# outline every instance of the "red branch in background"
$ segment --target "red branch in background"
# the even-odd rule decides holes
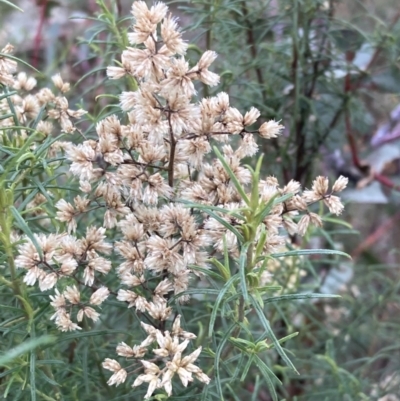
[[[346,133],[351,153],[353,164],[356,168],[358,168],[361,172],[365,173],[369,170],[368,166],[363,164],[360,160],[358,155],[356,141],[354,136],[352,130],[350,119],[350,114],[347,108],[345,111],[345,121]],[[388,177],[379,173],[372,172],[373,179],[377,181],[383,185],[391,189],[395,190],[400,191],[400,185],[395,183]]]
[[[364,173],[368,172],[368,166],[364,165],[360,160],[358,155],[356,141],[352,131],[349,109],[345,109],[345,121],[346,133],[349,145],[353,163],[354,166]],[[379,173],[372,172],[373,179],[377,181],[383,185],[391,189],[395,190],[400,191],[400,185],[395,183],[388,177]]]
[[[400,211],[395,214],[388,219],[382,224],[362,242],[353,252],[351,256],[354,259],[358,258],[365,250],[370,249],[372,245],[376,244],[389,229],[397,223],[400,219]]]
[[[47,6],[48,0],[38,0],[37,5],[41,7],[40,14],[40,19],[39,23],[34,40],[34,53],[33,57],[32,62],[33,67],[38,68],[40,47],[42,39],[42,33],[44,24],[46,20],[46,16]]]
[[[352,131],[350,113],[348,108],[345,109],[345,121],[346,133],[352,157],[353,165],[358,168],[361,172],[365,173],[368,171],[368,167],[361,162],[358,154],[356,141]],[[400,191],[400,185],[395,184],[390,178],[381,174],[374,172],[372,172],[373,179],[379,182],[383,185],[394,190]],[[360,87],[360,82],[364,76],[359,76],[355,83],[351,83],[350,73],[348,72],[346,75],[344,82],[344,91],[346,96],[353,91]],[[380,46],[378,46],[365,69],[367,73],[377,61],[382,50]],[[389,29],[393,27],[400,19],[400,10],[394,16],[389,26]],[[351,62],[354,57],[354,52],[346,52],[346,61]]]

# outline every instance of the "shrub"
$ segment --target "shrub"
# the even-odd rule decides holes
[[[338,251],[302,249],[292,243],[295,235],[306,236],[310,226],[322,226],[322,208],[316,214],[315,203],[325,204],[331,214],[339,215],[344,208],[336,194],[345,189],[348,179],[341,176],[330,187],[328,178],[317,176],[310,190],[302,190],[299,182],[292,180],[281,186],[275,177],[262,174],[260,168],[269,169],[271,160],[255,159],[259,146],[254,137],[264,140],[278,137],[284,127],[273,119],[257,125],[260,112],[253,106],[245,114],[231,106],[227,93],[199,99],[195,85],[217,86],[220,77],[209,69],[217,54],[208,49],[195,64],[184,58],[188,46],[166,5],[160,2],[150,7],[140,0],[132,5],[133,31],[127,35],[130,43],[115,66],[106,68],[110,79],[126,79],[130,89],[119,96],[122,113],[105,115],[96,125],[95,132],[83,129],[85,110],[70,110],[66,96],[71,86],[58,75],[53,77],[54,91],[46,87],[35,92],[35,80],[17,72],[11,44],[2,49],[0,61],[1,123],[0,235],[5,275],[1,278],[4,314],[2,329],[9,346],[21,344],[1,357],[4,396],[13,393],[22,400],[28,390],[32,399],[89,399],[93,390],[101,397],[173,399],[225,399],[267,386],[273,401],[278,399],[276,388],[287,368],[297,371],[282,344],[299,333],[284,328],[293,310],[278,316],[280,302],[325,297],[329,295],[298,291],[306,255],[346,255]],[[103,368],[112,372],[107,378]]]

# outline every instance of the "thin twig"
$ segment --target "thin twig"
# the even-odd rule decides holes
[[[168,116],[169,131],[170,137],[170,153],[168,169],[168,183],[171,188],[173,187],[174,177],[174,164],[176,145],[176,139],[175,139],[172,127],[171,118],[171,114],[169,111]]]
[[[249,13],[247,8],[246,1],[242,1],[242,9],[244,20],[246,24],[247,36],[247,41],[250,46],[250,50],[252,59],[257,63],[258,57],[257,51],[257,47],[254,36],[253,31],[253,27],[248,17]],[[264,80],[261,68],[257,65],[255,68],[258,83],[261,88],[262,99],[264,103],[266,98]]]

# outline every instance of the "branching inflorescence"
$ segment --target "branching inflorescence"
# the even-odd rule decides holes
[[[272,119],[253,129],[261,113],[254,107],[244,114],[232,106],[226,92],[210,98],[198,99],[194,83],[199,81],[206,85],[217,86],[220,77],[208,69],[217,55],[208,49],[192,68],[184,56],[188,46],[182,39],[176,21],[163,3],[157,3],[149,9],[144,1],[135,1],[131,9],[134,19],[133,33],[127,35],[131,44],[122,54],[120,66],[108,67],[107,74],[110,79],[135,79],[139,90],[121,93],[120,104],[126,115],[123,122],[113,114],[96,124],[97,137],[78,144],[63,142],[54,147],[66,151],[71,173],[79,178],[81,194],[71,203],[61,198],[56,205],[58,220],[66,223],[67,232],[35,235],[20,245],[16,266],[26,270],[25,283],[33,286],[37,281],[42,292],[54,288],[50,301],[55,311],[52,318],[61,331],[81,330],[80,323],[85,317],[95,322],[99,319],[103,302],[111,295],[135,310],[145,319],[141,324],[145,337],[141,343],[131,346],[121,342],[116,349],[118,355],[130,361],[125,368],[115,359],[106,359],[102,366],[113,373],[107,384],[117,386],[133,375],[133,387],[148,383],[147,398],[162,387],[168,395],[172,395],[172,379],[177,374],[185,387],[195,378],[208,385],[210,379],[195,363],[201,352],[201,346],[190,353],[185,351],[196,335],[184,330],[174,305],[189,301],[188,289],[203,269],[211,269],[209,259],[227,252],[241,269],[239,261],[245,251],[245,283],[238,318],[243,320],[246,296],[261,284],[249,279],[269,270],[266,262],[271,254],[282,249],[291,234],[305,235],[309,224],[322,226],[321,216],[308,210],[311,205],[322,200],[333,214],[340,214],[344,208],[336,194],[345,188],[348,179],[340,177],[329,191],[328,178],[318,177],[310,190],[302,191],[299,183],[293,180],[281,189],[276,178],[271,176],[260,179],[258,170],[242,165],[243,159],[255,156],[258,150],[256,136],[266,139],[278,137],[284,127]],[[63,132],[69,133],[76,130],[70,118],[82,117],[84,111],[69,111],[67,99],[46,89],[24,98],[12,98],[21,119],[36,117],[42,104],[49,105],[48,117],[59,121]],[[14,78],[15,66],[11,60],[0,58],[0,83],[16,88],[35,84],[22,75]],[[87,227],[85,236],[77,236],[77,228],[82,216],[104,210],[102,223]],[[116,269],[119,280],[118,288],[110,288],[104,283],[116,260],[120,261]],[[41,121],[36,130],[50,136],[52,127],[48,121]],[[62,94],[68,90],[68,85],[58,76],[52,79]],[[216,150],[217,158],[211,157],[213,144],[222,150]],[[2,112],[6,113],[9,105],[2,101]],[[3,119],[0,124],[14,124],[10,119]],[[1,53],[9,53],[11,49],[8,45]]]

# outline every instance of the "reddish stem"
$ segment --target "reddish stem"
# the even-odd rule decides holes
[[[346,133],[351,153],[353,165],[358,168],[361,172],[366,173],[366,167],[360,160],[357,150],[357,146],[355,138],[352,131],[350,113],[348,107],[345,110],[345,123]],[[383,185],[389,188],[400,191],[400,185],[396,184],[389,178],[385,176],[378,173],[374,173],[373,176],[374,179],[379,182]],[[344,91],[346,95],[354,89],[351,83],[350,75],[351,74],[347,73],[344,82]],[[369,63],[367,68],[370,69],[378,57],[379,51],[378,48],[374,55],[371,59]],[[400,15],[400,13],[397,14],[394,20],[397,21]],[[351,61],[349,58],[347,61]]]
[[[356,141],[352,132],[350,117],[350,114],[347,108],[345,111],[345,119],[346,133],[348,140],[352,157],[353,165],[358,168],[361,172],[366,173],[366,166],[362,164],[359,158],[357,150]],[[373,176],[374,179],[383,185],[394,190],[400,191],[400,185],[394,183],[391,179],[386,176],[382,175],[378,173],[374,173]]]
[[[352,132],[352,130],[350,116],[349,110],[346,107],[345,114],[345,121],[346,133],[349,144],[352,157],[353,164],[359,169],[363,170],[363,166],[360,161],[358,155],[357,150],[356,141]]]
[[[43,28],[46,18],[46,13],[48,0],[42,0],[41,3],[41,7],[40,20],[36,34],[34,40],[34,54],[32,62],[32,64],[35,68],[38,66],[39,56],[40,46],[42,38],[42,32]]]
[[[396,184],[386,176],[376,173],[373,176],[375,180],[379,182],[383,185],[387,187],[395,190],[400,191],[400,185]]]
[[[400,218],[400,212],[398,212],[393,216],[392,216],[381,225],[372,233],[356,248],[352,254],[352,258],[355,259],[359,257],[365,250],[370,248],[372,245],[376,244],[379,240]]]

